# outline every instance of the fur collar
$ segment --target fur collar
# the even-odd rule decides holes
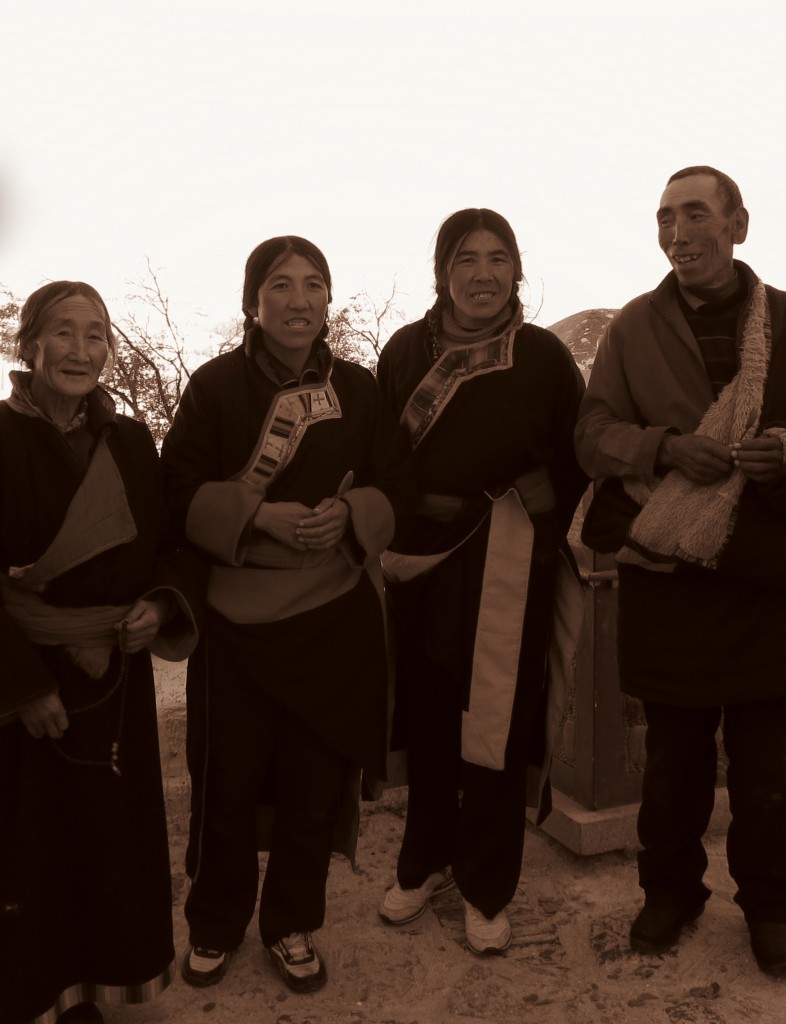
[[[680,560],[712,569],[716,567],[734,528],[739,501],[747,479],[736,466],[727,477],[711,485],[692,484],[675,468],[659,482],[636,477],[625,479],[625,489],[643,508],[630,529],[630,543],[617,553],[618,560],[657,570],[671,571]],[[758,433],[765,385],[768,371],[772,338],[768,300],[764,284],[756,278],[743,327],[739,371],[704,415],[696,431],[725,444],[752,438]],[[773,427],[765,432],[786,439],[786,429]]]

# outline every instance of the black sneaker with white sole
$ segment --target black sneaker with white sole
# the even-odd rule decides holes
[[[181,968],[181,977],[189,984],[196,987],[206,987],[219,983],[224,976],[231,956],[230,952],[214,950],[193,946],[188,949]]]
[[[324,985],[327,979],[327,971],[313,943],[309,932],[296,932],[280,939],[267,949],[269,957],[285,984],[295,993],[308,993],[316,991]]]

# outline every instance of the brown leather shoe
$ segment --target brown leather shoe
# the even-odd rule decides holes
[[[771,976],[786,977],[786,923],[761,921],[749,923],[751,947],[760,969]]]

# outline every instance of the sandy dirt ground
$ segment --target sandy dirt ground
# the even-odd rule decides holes
[[[221,985],[197,991],[178,978],[159,999],[142,1007],[104,1008],[107,1024],[408,1024],[484,1021],[494,1024],[708,1024],[786,1024],[786,983],[763,975],[752,956],[742,915],[733,901],[734,886],[726,870],[723,836],[710,836],[707,881],[714,893],[703,916],[686,929],[677,949],[662,956],[642,956],[631,951],[626,940],[630,921],[640,904],[634,850],[579,858],[537,829],[528,829],[521,883],[510,909],[514,941],[504,956],[479,958],[466,948],[461,900],[455,890],[440,896],[419,920],[400,929],[383,925],[376,912],[385,887],[392,883],[406,806],[406,789],[390,790],[380,803],[364,805],[356,873],[344,859],[335,859],[330,873],[326,924],[315,937],[330,974],[324,990],[309,996],[294,995],[280,982],[264,954],[253,922]],[[188,941],[182,909],[188,883],[183,872],[187,794],[182,747],[182,698],[177,675],[162,690],[162,756],[172,832],[173,904],[178,951],[181,955]]]

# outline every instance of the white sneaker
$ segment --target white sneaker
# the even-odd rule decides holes
[[[509,947],[512,938],[510,924],[504,909],[492,918],[487,918],[476,907],[464,900],[466,937],[470,949],[477,954],[500,954]]]
[[[430,875],[420,887],[411,889],[404,889],[396,882],[386,893],[379,910],[380,917],[387,923],[393,925],[400,925],[409,923],[423,914],[431,897],[449,890],[455,884],[450,868]]]

